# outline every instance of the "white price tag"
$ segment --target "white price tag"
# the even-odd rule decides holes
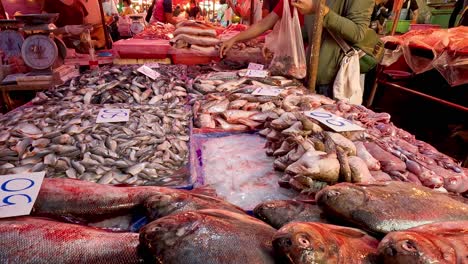
[[[253,70],[249,69],[249,71],[248,69],[245,76],[248,77],[253,77],[264,78],[268,76],[268,71],[262,70]]]
[[[253,70],[262,70],[264,69],[264,65],[260,64],[253,63],[249,63],[248,68],[248,69]]]
[[[137,71],[145,75],[154,80],[158,78],[161,75],[158,72],[153,70],[149,67],[145,65],[144,65],[139,68],[138,69]]]
[[[129,121],[130,111],[129,109],[101,109],[99,112],[98,117],[97,115],[96,123],[100,123],[119,122],[125,122]]]
[[[365,130],[365,129],[357,125],[352,123],[351,121],[335,115],[329,112],[322,109],[316,109],[318,110],[304,112],[305,115],[314,119],[327,126],[337,132],[339,132]]]
[[[278,88],[272,87],[258,87],[254,92],[253,90],[252,95],[272,96],[278,96],[283,90]]]
[[[4,175],[0,176],[0,217],[8,217],[25,215],[29,215],[34,204],[42,184],[46,172],[37,172],[35,173],[28,173]]]
[[[160,68],[159,63],[155,62],[148,62],[150,63],[145,63],[144,66],[146,66],[150,68],[159,68],[159,66]]]

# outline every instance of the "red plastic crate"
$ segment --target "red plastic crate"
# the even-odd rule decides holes
[[[128,39],[126,40],[120,40],[114,43],[113,47],[115,54],[121,58],[142,59],[163,59],[168,57],[168,52],[170,48],[169,40],[156,40],[134,39]]]

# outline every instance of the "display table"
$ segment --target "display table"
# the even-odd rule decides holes
[[[14,109],[13,102],[13,101],[10,97],[9,93],[13,91],[42,91],[48,89],[53,86],[51,85],[53,84],[42,84],[27,86],[19,85],[16,84],[12,85],[0,85],[1,94],[1,98],[2,100],[5,105],[7,111],[10,111]]]

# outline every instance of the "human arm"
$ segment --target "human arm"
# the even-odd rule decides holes
[[[248,28],[248,29],[242,32],[228,40],[223,43],[220,50],[220,56],[223,57],[227,52],[236,42],[240,42],[248,40],[257,37],[262,34],[268,30],[272,29],[280,17],[276,13],[272,12],[262,20]]]
[[[84,32],[84,31],[89,29],[90,31],[93,27],[93,26],[89,24],[84,24],[86,25],[67,25],[63,27],[57,28],[54,32],[55,35],[65,35],[63,34],[72,35],[79,35]]]

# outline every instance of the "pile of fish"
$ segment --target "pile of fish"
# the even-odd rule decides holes
[[[400,183],[396,182],[366,185],[342,184],[326,188],[317,195],[318,206],[297,201],[273,201],[258,205],[254,213],[261,221],[248,215],[239,208],[217,198],[199,194],[201,190],[185,191],[153,186],[137,187],[117,187],[67,179],[45,179],[34,206],[31,216],[0,220],[0,262],[31,263],[35,262],[60,263],[75,263],[79,262],[102,263],[113,261],[117,263],[283,263],[307,264],[311,263],[368,264],[387,263],[464,263],[466,259],[468,236],[468,209],[467,204],[451,199],[448,195],[410,183]],[[131,215],[137,212],[146,215],[148,223],[134,233],[129,230]],[[345,225],[364,228],[368,233],[362,230],[333,223],[339,213]]]
[[[362,106],[352,105],[340,101],[336,103],[323,102],[321,108],[341,117],[345,118],[366,129],[361,131],[338,133],[333,132],[317,121],[306,116],[302,111],[319,108],[321,104],[305,96],[291,96],[284,98],[283,109],[287,111],[274,120],[265,124],[266,128],[259,133],[268,139],[266,146],[267,154],[275,157],[274,167],[286,173],[279,183],[304,192],[315,193],[325,186],[341,182],[368,183],[393,180],[410,182],[436,189],[458,193],[463,193],[468,190],[468,177],[465,169],[458,166],[454,160],[438,151],[428,144],[418,140],[413,136],[390,123],[390,116],[386,113],[376,113]]]
[[[209,129],[218,128],[223,130],[238,131],[252,130],[263,127],[264,123],[269,120],[278,118],[284,112],[283,107],[286,97],[293,96],[301,97],[307,92],[300,83],[278,76],[264,78],[240,77],[241,71],[237,72],[233,71],[231,72],[214,72],[202,75],[195,79],[192,85],[193,90],[197,91],[204,95],[198,97],[194,104],[193,109],[196,127]],[[263,95],[255,95],[251,94],[258,88],[270,88],[281,89],[281,91],[277,96]],[[320,97],[315,94],[314,97]]]
[[[133,66],[125,65],[102,68],[98,71],[88,72],[72,80],[69,85],[64,85],[38,94],[32,103],[40,104],[46,101],[59,101],[80,102],[86,104],[108,104],[119,103],[159,105],[164,103],[168,103],[173,106],[182,105],[186,102],[187,93],[185,86],[186,66],[172,65],[159,65],[159,67],[153,70],[160,74],[157,80],[153,80],[147,76],[137,71],[140,66]]]
[[[171,45],[178,49],[189,49],[197,51],[203,53],[216,53],[216,49],[215,47],[220,41],[217,37],[218,34],[216,28],[213,27],[200,22],[192,21],[182,21],[177,24],[174,33],[174,37],[170,41]]]
[[[174,32],[175,28],[172,24],[168,23],[164,24],[165,23],[156,22],[158,23],[153,23],[145,27],[145,29],[141,32],[133,36],[133,38],[137,39],[156,40],[169,40]]]
[[[99,106],[68,102],[58,102],[54,104],[46,104],[24,108],[20,111],[14,111],[0,118],[0,174],[10,174],[28,172],[47,171],[47,177],[67,177],[107,184],[114,183],[164,185],[186,185],[187,176],[183,169],[188,159],[188,151],[190,112],[184,109],[174,109],[167,105],[156,106],[148,105],[104,105],[105,109],[118,108],[130,109],[129,121],[122,123],[96,123],[96,119],[103,106]]]

